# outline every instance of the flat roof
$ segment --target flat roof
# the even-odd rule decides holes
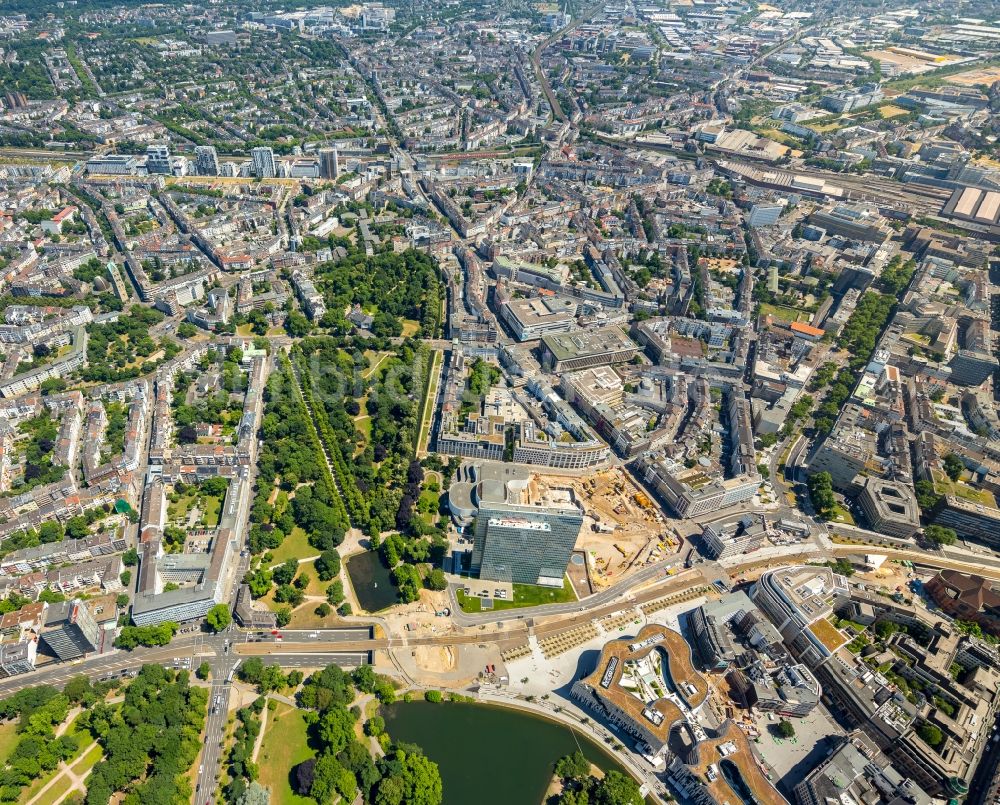
[[[637,350],[638,346],[632,341],[620,327],[613,325],[606,327],[578,332],[544,335],[541,340],[545,347],[558,360],[566,360],[576,357],[616,352],[631,349]]]

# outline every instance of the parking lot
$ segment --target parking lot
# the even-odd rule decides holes
[[[494,599],[513,601],[513,585],[508,582],[485,581],[476,579],[463,579],[465,595],[480,598],[485,605],[487,601]]]

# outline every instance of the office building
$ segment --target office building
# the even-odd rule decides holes
[[[273,149],[269,147],[256,147],[251,149],[251,162],[253,174],[259,178],[275,178],[278,174],[277,163]]]
[[[850,802],[871,805],[931,805],[932,800],[915,782],[899,773],[871,739],[861,731],[854,731],[824,760],[795,787],[794,794],[797,805],[825,805],[831,802]]]
[[[1000,512],[992,495],[984,490],[980,490],[981,495],[977,501],[956,495],[946,494],[935,508],[932,517],[932,523],[954,529],[960,538],[971,538],[991,546],[1000,547]]]
[[[990,726],[995,720],[1000,689],[999,662],[996,651],[940,622],[926,628],[920,644],[906,633],[898,632],[890,637],[891,653],[887,653],[892,673],[906,681],[905,685],[893,684],[861,662],[850,665],[838,655],[815,668],[824,692],[848,727],[861,729],[889,759],[894,767],[932,797],[946,799],[968,794],[970,780],[989,742]],[[925,740],[923,726],[932,726],[942,737],[932,745]]]
[[[550,334],[566,332],[575,327],[575,319],[577,303],[572,300],[553,297],[537,297],[524,299],[510,299],[503,304],[500,310],[501,319],[507,324],[518,341],[534,340]]]
[[[671,728],[680,721],[696,727],[698,735],[704,735],[695,715],[708,695],[708,682],[694,668],[689,647],[681,635],[665,626],[648,623],[632,638],[623,638],[605,643],[594,671],[574,683],[571,692],[572,697],[639,740],[652,756],[661,753],[666,746]]]
[[[626,362],[634,357],[638,349],[637,345],[631,341],[620,327],[611,326],[604,328],[564,334],[546,335],[541,337],[542,355],[542,363],[553,372],[573,371],[595,366]]]
[[[97,650],[100,643],[99,627],[84,602],[76,600],[50,604],[46,614],[45,627],[41,634],[41,640],[44,646],[61,660],[74,659]]]
[[[138,165],[138,160],[135,156],[123,154],[105,154],[92,157],[86,161],[86,168],[89,174],[96,175],[135,175]]]
[[[0,643],[0,677],[7,677],[32,672],[35,668],[38,644],[37,638],[33,636],[28,636],[20,640]]]
[[[872,529],[884,534],[905,539],[911,539],[920,528],[920,511],[912,488],[906,484],[872,477],[868,477],[863,480],[857,502]]]
[[[703,548],[707,556],[718,560],[753,552],[761,547],[767,535],[768,527],[765,518],[759,515],[745,514],[734,520],[711,523],[705,526],[702,535]]]
[[[197,174],[204,176],[218,176],[220,173],[220,167],[217,152],[215,146],[197,146],[195,150],[195,166]]]
[[[773,623],[795,657],[811,667],[815,667],[826,661],[847,639],[827,620],[837,607],[848,600],[848,586],[846,578],[825,567],[807,566],[793,566],[766,571],[750,589],[750,598]]]
[[[149,174],[171,175],[172,173],[170,154],[168,145],[162,144],[152,144],[147,147],[147,152],[146,167]]]
[[[560,505],[557,501],[537,501],[540,505],[533,505],[525,498],[527,482],[519,475],[508,475],[503,466],[481,472],[477,494],[478,506],[471,563],[472,571],[487,580],[561,587],[570,556],[583,522],[583,512],[568,495]]]
[[[883,472],[883,467],[878,455],[876,435],[872,432],[858,427],[838,426],[824,440],[809,461],[809,475],[824,471],[830,473],[832,486],[839,491],[855,493],[860,489],[860,485],[855,479],[862,474],[876,476]]]
[[[970,350],[959,350],[954,356],[949,364],[951,371],[950,381],[956,385],[973,387],[982,385],[996,370],[1000,362],[997,358],[986,352]]]
[[[647,454],[640,457],[636,464],[636,471],[641,480],[652,488],[663,501],[667,503],[679,518],[691,518],[751,500],[759,487],[761,478],[755,471],[729,478],[710,478],[697,466],[688,468],[671,460]]]
[[[873,83],[863,85],[854,89],[843,90],[823,97],[821,104],[824,108],[836,113],[844,114],[879,103],[884,96],[879,84]]]
[[[336,179],[340,176],[339,159],[339,154],[337,148],[328,148],[319,150],[320,164],[320,174],[323,179]]]
[[[480,507],[476,525],[473,567],[483,579],[562,587],[562,578],[583,519],[571,511],[566,519],[561,512],[543,513],[514,510],[502,505]]]
[[[778,223],[784,208],[783,206],[776,204],[755,204],[751,209],[748,219],[748,225],[753,228],[772,226]]]
[[[666,777],[682,796],[682,801],[700,805],[733,805],[737,803],[754,803],[758,805],[787,805],[787,801],[766,777],[746,735],[733,720],[728,719],[717,728],[708,732],[688,751],[673,757],[667,768]]]
[[[821,209],[809,215],[809,223],[815,227],[821,228],[829,235],[837,235],[857,240],[880,243],[890,234],[876,208],[863,205],[840,204],[828,209]]]

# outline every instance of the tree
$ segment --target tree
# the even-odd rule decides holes
[[[272,580],[279,586],[291,584],[298,570],[298,562],[294,559],[289,559],[284,563],[274,568],[271,572]]]
[[[363,693],[373,693],[377,680],[377,675],[370,665],[359,665],[351,674],[352,680],[356,688]]]
[[[340,764],[335,757],[329,754],[324,754],[316,761],[312,785],[309,793],[312,798],[321,803],[332,802],[336,794],[340,795],[343,802],[350,802],[357,788],[354,775]]]
[[[317,733],[320,739],[330,752],[334,754],[344,749],[353,738],[354,732],[354,716],[344,708],[329,708],[321,717],[317,729]]]
[[[836,500],[832,488],[832,477],[829,472],[823,471],[809,475],[807,484],[810,494],[811,501],[818,514],[825,520],[831,520],[836,510]]]
[[[236,804],[239,805],[270,805],[270,794],[269,790],[263,787],[259,782],[252,781]]]
[[[976,622],[972,621],[956,620],[954,624],[957,630],[965,634],[981,639],[984,637],[981,626]]]
[[[40,541],[44,544],[62,541],[64,534],[63,528],[58,521],[44,521],[39,527],[38,532]]]
[[[317,606],[314,611],[317,616],[321,618],[325,618],[331,615],[332,609],[330,605],[324,602]]]
[[[379,786],[375,801],[376,805],[438,805],[442,802],[442,784],[437,764],[431,761],[422,754],[411,749],[407,751],[397,747],[391,761],[395,776],[383,778]],[[395,782],[387,786],[390,780]]]
[[[603,779],[594,786],[590,800],[597,805],[642,805],[644,801],[637,783],[631,777],[614,770],[610,770]]]
[[[228,628],[232,621],[230,610],[227,604],[217,604],[210,609],[206,616],[206,621],[210,629],[214,632],[218,633]]]
[[[916,498],[919,506],[922,512],[929,512],[935,508],[940,501],[941,497],[936,492],[933,482],[926,480],[919,480],[914,484]]]
[[[63,690],[64,695],[73,703],[78,704],[93,697],[93,691],[90,681],[86,676],[81,675],[72,678],[66,684]]]
[[[429,589],[439,591],[447,589],[447,581],[442,569],[438,568],[434,568],[428,575],[425,581],[426,585]]]
[[[138,564],[138,554],[135,547],[131,547],[122,554],[122,561],[125,566],[130,567],[134,566]]]
[[[781,719],[777,726],[778,735],[784,738],[790,738],[795,736],[795,729],[791,722],[785,719]]]
[[[932,524],[924,528],[924,537],[938,545],[953,545],[957,540],[957,534],[955,530],[950,528]]]
[[[315,769],[317,762],[317,758],[310,758],[294,767],[293,774],[295,792],[301,796],[309,796],[311,791],[315,775]]]
[[[292,616],[292,612],[290,608],[291,607],[283,606],[276,611],[276,622],[277,626],[282,627],[286,626],[290,623]]]
[[[960,457],[953,453],[949,453],[944,458],[943,463],[945,471],[949,478],[954,482],[959,480],[965,468],[965,465]]]
[[[327,601],[332,606],[339,606],[344,600],[344,590],[342,581],[337,579],[328,586],[326,590]]]
[[[555,765],[554,771],[557,776],[564,779],[577,779],[582,780],[589,776],[590,768],[590,763],[580,750],[568,755],[564,756],[557,761]]]
[[[918,736],[928,745],[936,747],[943,741],[943,735],[940,729],[934,725],[923,721],[917,729]]]
[[[196,675],[199,679],[204,681],[208,679],[210,674],[210,667],[208,661],[203,661],[196,670]]]
[[[375,715],[364,723],[364,731],[366,735],[376,737],[382,734],[385,730],[385,724],[384,720],[381,716]]]
[[[315,560],[314,566],[320,581],[329,581],[339,575],[341,568],[341,564],[340,557],[336,550],[330,549],[322,552],[320,556]]]
[[[179,627],[176,622],[166,622],[153,626],[140,627],[136,626],[127,626],[123,627],[115,641],[115,647],[130,650],[140,645],[146,647],[163,646],[169,643]]]
[[[441,691],[437,690],[427,690],[424,695],[425,701],[433,703],[438,703],[442,702],[443,698]]]

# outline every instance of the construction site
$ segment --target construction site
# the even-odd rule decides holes
[[[613,467],[586,478],[572,479],[539,477],[540,485],[566,488],[569,483],[576,500],[585,511],[584,523],[575,549],[585,554],[591,583],[596,591],[617,582],[626,574],[647,565],[668,558],[680,549],[680,537],[657,504],[620,468]]]

